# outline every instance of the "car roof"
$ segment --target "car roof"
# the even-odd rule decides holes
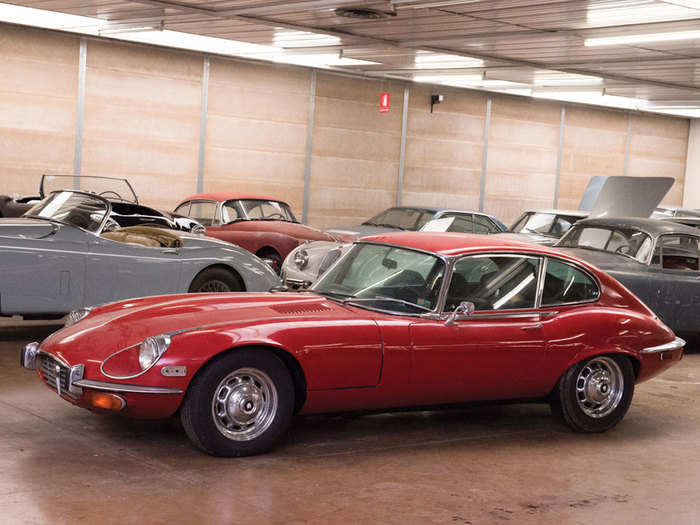
[[[665,220],[631,217],[624,217],[620,218],[599,218],[585,219],[578,222],[574,227],[579,226],[599,226],[604,227],[627,228],[635,229],[643,231],[655,237],[666,234],[686,234],[695,236],[699,235],[698,229],[693,227],[687,226],[671,220]]]
[[[397,232],[363,237],[360,242],[375,242],[391,244],[450,256],[479,251],[490,251],[503,250],[524,251],[546,255],[550,254],[560,256],[562,252],[544,246],[507,239],[497,236],[448,232]]]
[[[549,214],[566,215],[580,217],[587,217],[589,214],[589,212],[584,210],[575,210],[553,209],[541,209],[539,210],[527,210],[522,213],[542,213]]]
[[[266,200],[285,203],[285,201],[272,197],[261,195],[241,193],[223,192],[212,192],[210,193],[204,193],[191,196],[183,200],[182,203],[193,200],[210,200],[220,202],[224,202],[230,200],[242,199],[257,200]]]

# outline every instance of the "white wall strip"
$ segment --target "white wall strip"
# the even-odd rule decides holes
[[[306,225],[308,216],[310,184],[311,164],[311,159],[313,136],[313,128],[315,108],[316,80],[316,70],[311,71],[310,87],[309,110],[307,129],[305,160],[304,185],[303,196],[302,222]]]
[[[404,176],[406,143],[408,107],[409,97],[409,88],[407,85],[404,89],[403,99],[402,118],[401,139],[400,148],[399,169],[398,174],[396,203],[400,207],[402,200],[403,182]]]
[[[73,173],[74,173],[74,189],[80,189],[80,176],[82,172],[82,145],[85,105],[87,42],[85,38],[81,36],[80,41],[79,52],[77,98],[77,109],[75,133]]]
[[[197,182],[197,193],[203,193],[203,188],[205,161],[206,137],[206,128],[208,108],[208,90],[210,71],[210,58],[204,56],[203,65],[201,104],[200,127],[199,148]]]
[[[561,170],[563,150],[563,144],[565,120],[565,106],[562,105],[561,110],[559,140],[558,145],[557,158],[553,204],[553,208],[557,210],[559,193]]]
[[[481,179],[479,203],[479,211],[482,212],[484,208],[486,181],[487,170],[488,148],[488,142],[490,130],[492,99],[489,97],[487,101],[484,128],[484,140],[482,160],[482,166]]]

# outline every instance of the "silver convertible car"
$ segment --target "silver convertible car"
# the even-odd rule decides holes
[[[56,191],[38,203],[21,217],[0,219],[0,316],[20,315],[39,318],[60,315],[78,308],[135,297],[186,292],[265,291],[281,283],[273,270],[261,260],[238,246],[197,234],[143,225],[122,227],[119,214],[113,212],[112,202],[100,196],[82,191]]]

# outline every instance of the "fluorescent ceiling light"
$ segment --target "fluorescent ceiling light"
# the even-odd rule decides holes
[[[534,86],[582,86],[602,84],[603,80],[601,77],[586,75],[573,74],[557,72],[535,72],[533,82]]]
[[[97,36],[100,28],[109,25],[107,21],[95,18],[55,12],[50,11],[0,3],[0,21],[42,28],[73,31],[85,34],[89,34]]]
[[[436,53],[428,51],[418,50],[416,53],[414,63],[416,69],[439,69],[462,68],[475,68],[484,66],[483,60],[464,56],[449,54]]]
[[[313,67],[334,66],[372,65],[376,65],[381,63],[376,62],[350,58],[340,56],[340,53],[312,54],[305,55],[301,54],[288,54],[281,53],[274,56],[273,60],[277,62]]]
[[[645,43],[696,39],[700,38],[700,30],[694,30],[690,31],[684,31],[664,33],[625,35],[609,37],[591,38],[585,39],[584,45],[588,47],[593,46],[620,45],[638,43]]]
[[[615,2],[591,4],[588,8],[586,20],[589,26],[598,26],[598,27],[669,21],[691,19],[697,16],[696,9],[700,8],[699,0],[665,0],[664,2],[648,3],[642,7],[638,2]]]
[[[275,28],[275,32],[273,38],[273,42],[274,46],[284,48],[307,47],[330,46],[339,45],[341,41],[340,37],[303,31],[290,30],[279,28]]]
[[[643,109],[647,101],[642,99],[604,94],[602,90],[565,92],[561,91],[539,91],[535,90],[532,94],[532,97],[597,105],[619,108],[632,109]]]
[[[500,88],[523,88],[526,84],[516,82],[494,79],[484,79],[482,75],[417,75],[412,78],[418,82],[433,83],[458,87],[489,88],[495,89]]]

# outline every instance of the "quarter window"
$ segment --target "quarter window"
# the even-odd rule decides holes
[[[534,308],[537,288],[537,278],[540,259],[535,257],[500,255],[492,256],[467,256],[456,262],[447,296],[445,311],[452,311],[463,301],[473,302],[477,311]]]
[[[652,262],[652,264],[661,264],[662,268],[672,270],[698,271],[700,269],[699,262],[699,258],[700,252],[698,238],[684,235],[664,235],[659,238]]]
[[[597,299],[599,295],[598,287],[594,281],[582,271],[569,264],[553,259],[548,259],[546,269],[541,305],[544,306],[553,306],[557,305],[590,301]]]
[[[475,228],[475,233],[482,234],[490,234],[495,233],[500,231],[493,223],[491,220],[482,216],[476,215],[474,216]]]

